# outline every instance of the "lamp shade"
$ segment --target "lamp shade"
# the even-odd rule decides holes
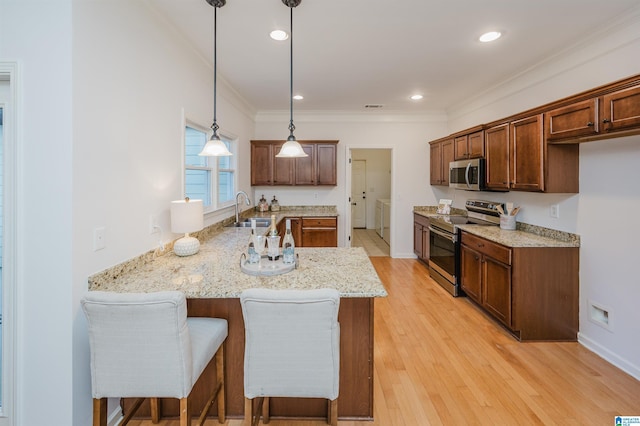
[[[282,145],[281,149],[276,156],[277,157],[299,158],[308,156],[299,143],[294,139],[292,140],[290,139]]]
[[[187,198],[186,200],[171,201],[171,230],[175,233],[186,233],[198,231],[204,228],[203,213],[203,200],[191,200]]]

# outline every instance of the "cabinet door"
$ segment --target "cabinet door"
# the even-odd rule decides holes
[[[546,140],[551,141],[583,136],[587,136],[597,134],[599,130],[598,111],[598,99],[592,99],[585,101],[579,102],[560,108],[545,113],[545,124]]]
[[[273,159],[272,148],[271,144],[263,143],[265,144],[257,144],[251,143],[251,185],[272,185]]]
[[[469,158],[468,155],[468,135],[459,136],[454,139],[454,156],[455,160],[461,160]]]
[[[334,144],[316,144],[316,161],[315,163],[317,180],[316,185],[337,185],[337,168],[336,164],[337,158],[337,146]]]
[[[467,150],[468,154],[468,158],[480,158],[484,157],[485,153],[484,135],[484,131],[480,131],[470,134],[468,137],[468,148]]]
[[[512,300],[511,289],[511,267],[500,262],[488,256],[484,256],[482,262],[483,269],[482,286],[482,304],[486,310],[503,323],[511,328],[511,304]]]
[[[314,144],[304,144],[300,143],[304,151],[309,156],[301,158],[295,158],[295,185],[314,185],[315,183],[316,172],[315,165],[315,159]]]
[[[298,217],[292,217],[288,219],[292,220],[291,221],[291,227],[292,235],[294,240],[294,244],[295,244],[297,248],[298,246],[302,247],[302,232],[301,225],[302,227],[301,219]]]
[[[511,189],[527,191],[544,191],[544,156],[542,126],[542,114],[540,114],[510,123],[510,132],[511,162],[510,175],[512,180],[510,185]]]
[[[415,221],[414,223],[414,252],[417,256],[419,260],[423,258],[423,226]]]
[[[619,91],[603,96],[603,109],[602,113],[603,121],[603,126],[605,131],[612,131],[634,127],[640,127],[640,85],[629,89]]]
[[[508,123],[491,128],[485,131],[486,151],[486,183],[488,189],[497,190],[509,190],[510,153],[509,136],[509,128]]]
[[[441,155],[442,159],[441,164],[441,185],[445,186],[449,186],[449,166],[450,162],[454,161],[454,145],[453,140],[447,140],[441,143]]]
[[[482,303],[481,296],[482,271],[481,254],[465,245],[461,245],[461,264],[460,281],[462,290],[472,299],[478,303]]]
[[[442,146],[444,145],[440,142],[430,144],[430,185],[443,185],[442,178],[443,167],[442,156]]]
[[[280,158],[275,156],[280,150],[283,144],[284,143],[278,143],[272,145],[273,155],[272,159],[273,163],[273,177],[274,185],[293,185],[294,183],[293,169],[294,163],[294,159],[290,158]]]

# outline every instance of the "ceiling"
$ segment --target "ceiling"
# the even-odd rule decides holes
[[[303,0],[294,10],[294,93],[302,94],[304,99],[293,104],[296,111],[365,111],[367,104],[383,105],[382,111],[407,113],[445,110],[567,49],[595,36],[638,9],[638,0],[534,0]],[[218,75],[225,80],[257,111],[281,111],[289,109],[289,41],[277,42],[268,37],[272,29],[289,29],[289,8],[279,0],[228,0],[226,5],[218,10]],[[164,16],[205,59],[212,63],[213,49],[213,8],[204,0],[149,0],[149,4]],[[476,38],[487,30],[500,30],[504,36],[494,43],[480,43]],[[414,102],[408,98],[415,93],[424,94],[424,99]]]

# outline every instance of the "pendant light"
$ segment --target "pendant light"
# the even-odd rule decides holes
[[[227,147],[222,141],[218,133],[219,127],[216,118],[216,98],[217,76],[217,12],[217,8],[224,6],[226,4],[226,0],[206,0],[214,9],[214,23],[213,30],[214,52],[213,56],[214,62],[214,94],[213,113],[212,136],[198,155],[203,156],[231,156],[232,154]]]
[[[281,0],[285,5],[290,8],[290,121],[289,128],[290,134],[286,142],[284,143],[276,157],[286,157],[290,158],[305,157],[309,156],[304,151],[301,145],[297,141],[294,135],[295,127],[293,121],[293,8],[297,6],[301,3],[301,0]]]

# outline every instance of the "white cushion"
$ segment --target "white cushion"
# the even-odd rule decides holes
[[[178,291],[149,293],[113,293],[93,291],[88,293],[81,302],[88,321],[91,356],[92,398],[113,397],[163,397],[182,398],[188,396],[195,382],[227,334],[227,321],[220,319],[195,318],[187,320],[186,300],[184,294]]]
[[[245,349],[244,374],[245,396],[252,399],[259,396],[282,397],[314,397],[335,400],[339,392],[339,325],[337,319],[339,307],[339,293],[331,289],[309,290],[280,290],[253,289],[242,292],[241,302],[245,324]]]

